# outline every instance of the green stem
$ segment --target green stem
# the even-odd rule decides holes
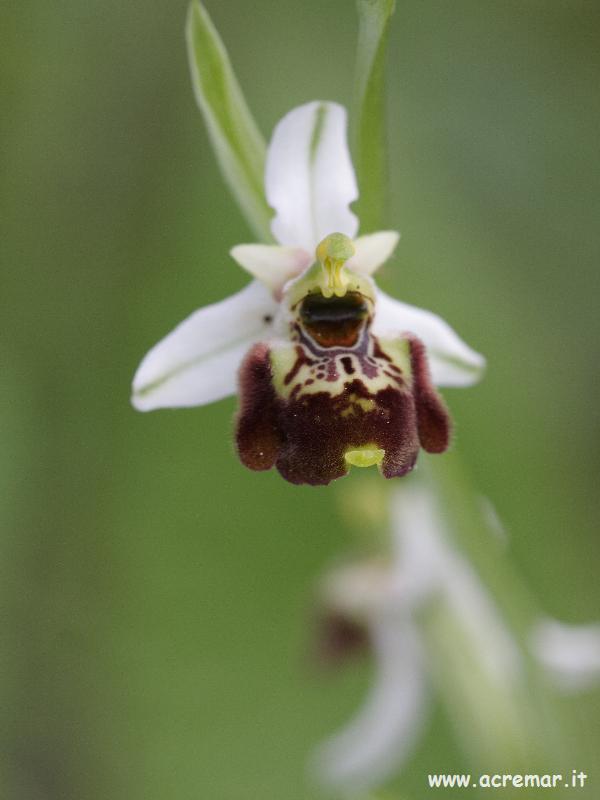
[[[224,179],[250,227],[259,239],[266,242],[272,241],[270,226],[272,212],[265,199],[263,185],[266,145],[247,104],[232,67],[225,47],[204,6],[197,0],[193,0],[189,8],[186,35],[191,76],[197,103],[204,117],[209,137]]]
[[[355,161],[358,177],[360,194],[357,209],[363,231],[372,231],[384,227],[387,192],[385,118],[385,62],[389,25],[395,6],[395,0],[356,0],[359,19],[359,30],[357,50],[355,102],[354,122],[356,127],[354,136]]]

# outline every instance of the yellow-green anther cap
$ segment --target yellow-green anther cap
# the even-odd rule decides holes
[[[324,274],[321,286],[323,297],[328,298],[334,296],[343,297],[346,293],[348,282],[348,278],[343,269],[345,262],[355,254],[355,248],[350,238],[341,233],[332,233],[320,242],[316,249],[316,257],[323,269]]]

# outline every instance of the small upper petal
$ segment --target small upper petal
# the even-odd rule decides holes
[[[297,247],[257,244],[240,244],[231,249],[230,254],[241,267],[274,291],[281,289],[286,282],[299,274],[313,262],[313,256],[301,248]]]
[[[299,246],[312,253],[321,239],[334,232],[341,232],[354,239],[358,226],[357,218],[348,207],[359,195],[346,137],[347,117],[345,109],[337,103],[314,101],[291,110],[276,126],[268,149],[265,176],[266,199],[276,212],[271,224],[273,235],[283,245]]]
[[[394,231],[380,231],[359,237],[354,241],[355,255],[347,263],[347,267],[356,272],[367,275],[371,275],[393,254],[401,235]]]
[[[196,311],[151,349],[142,361],[134,377],[132,403],[137,410],[144,411],[168,407],[185,407],[201,405],[220,399],[236,392],[237,371],[245,353],[253,343],[268,336],[277,306],[268,289],[255,280],[242,290],[227,299]]]
[[[377,300],[373,331],[378,336],[387,336],[408,332],[413,333],[421,339],[426,347],[432,379],[435,384],[441,386],[467,386],[476,383],[480,378],[485,367],[485,358],[468,346],[442,318],[431,312],[399,301],[377,289]]]

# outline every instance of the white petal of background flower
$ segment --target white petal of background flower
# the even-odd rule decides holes
[[[315,755],[316,772],[323,783],[357,792],[379,784],[393,772],[397,771],[408,757],[421,734],[427,711],[426,673],[419,635],[408,618],[391,615],[374,621],[370,629],[376,661],[376,673],[371,690],[364,705],[353,720],[342,731],[323,743]]]
[[[434,383],[439,386],[467,386],[476,383],[480,378],[485,365],[484,357],[469,347],[441,317],[429,311],[401,302],[378,290],[375,317],[372,329],[374,334],[382,337],[398,335],[404,332],[411,332],[420,338],[426,346],[431,374]]]
[[[277,125],[267,152],[265,183],[267,200],[276,213],[271,225],[273,235],[283,245],[300,246],[312,254],[323,237],[338,231],[353,239],[358,229],[358,219],[349,209],[349,204],[358,198],[358,189],[348,147],[346,133],[346,110],[337,103],[314,101],[291,110]]]
[[[374,233],[359,237],[354,241],[355,255],[347,263],[348,268],[364,275],[371,275],[393,254],[401,235],[394,231],[379,231]]]
[[[314,261],[314,254],[310,254],[302,248],[272,245],[256,244],[240,244],[230,249],[230,254],[239,265],[256,278],[273,290],[278,290],[289,280],[298,275]]]
[[[270,292],[262,283],[254,281],[238,293],[220,302],[196,311],[151,349],[141,363],[134,377],[132,403],[137,410],[146,411],[167,407],[185,407],[206,404],[235,393],[237,388],[237,371],[243,357],[253,343],[269,337],[271,326],[264,318],[272,319],[278,308]]]
[[[404,585],[412,604],[439,593],[464,628],[492,684],[509,686],[516,681],[522,670],[522,655],[493,598],[470,563],[451,542],[436,500],[432,493],[424,486],[412,485],[397,488],[392,497],[392,521],[398,583]]]
[[[546,667],[560,688],[567,690],[582,690],[600,682],[600,624],[569,625],[550,618],[540,621],[534,628],[531,635],[531,650],[542,665]]]

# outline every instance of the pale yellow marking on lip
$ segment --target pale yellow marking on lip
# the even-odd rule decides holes
[[[372,411],[376,408],[375,403],[372,399],[361,397],[355,394],[351,394],[348,398],[349,405],[340,412],[340,416],[343,418],[356,414],[359,408],[366,412]]]
[[[345,390],[346,385],[353,379],[358,379],[366,386],[370,394],[374,396],[378,391],[391,387],[398,390],[396,380],[385,373],[387,362],[382,359],[376,359],[379,374],[373,378],[367,378],[362,371],[359,358],[349,351],[343,355],[351,358],[355,371],[351,377],[347,375],[341,363],[342,355],[335,356],[338,377],[332,381],[315,378],[319,370],[326,371],[323,365],[316,364],[312,365],[303,364],[294,379],[286,384],[285,378],[293,368],[297,359],[296,344],[288,341],[272,343],[270,357],[273,374],[274,387],[279,396],[287,400],[297,385],[301,386],[299,396],[325,392],[333,397],[339,397]],[[406,388],[410,391],[410,364],[407,341],[389,342],[380,340],[380,344],[394,358],[394,362],[402,368],[402,377],[406,384]],[[353,394],[352,401],[357,404],[366,412],[374,409],[364,404],[372,402],[367,398],[362,398]],[[305,381],[312,378],[313,383],[306,386]]]

